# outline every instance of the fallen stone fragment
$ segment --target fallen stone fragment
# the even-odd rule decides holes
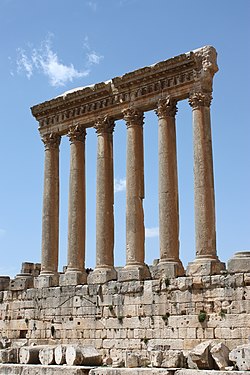
[[[199,344],[193,349],[190,351],[189,356],[191,360],[191,361],[197,365],[198,369],[213,369],[215,368],[215,364],[213,359],[210,353],[210,348],[212,341],[206,341]],[[188,359],[188,364],[190,364],[190,362]]]
[[[161,365],[161,367],[170,368],[182,368],[186,367],[186,361],[182,351],[169,350],[163,353],[163,357]]]
[[[227,346],[220,342],[220,343],[211,346],[210,352],[219,370],[223,370],[230,365],[229,356],[229,352],[230,352]]]
[[[231,351],[229,354],[229,360],[230,360],[235,363],[239,371],[249,371],[250,369],[250,344],[245,344],[243,345],[239,346]]]
[[[158,350],[154,350],[150,352],[150,357],[151,367],[160,367],[162,366],[163,356],[163,351]]]
[[[55,347],[53,346],[48,346],[39,350],[39,360],[42,365],[48,365],[55,364]]]
[[[126,352],[125,363],[125,367],[130,368],[135,368],[139,367],[139,359],[138,355],[137,355],[132,352]]]
[[[16,348],[9,348],[5,349],[1,349],[0,352],[0,363],[18,363],[18,354],[19,350]]]
[[[28,346],[24,346],[20,348],[19,355],[19,360],[21,364],[38,364],[40,363],[39,356],[39,351],[46,346],[32,346],[26,347]]]
[[[58,345],[55,349],[55,354],[54,352],[55,358],[55,363],[58,365],[62,365],[66,363],[66,352],[67,346],[65,345]]]
[[[99,353],[94,347],[89,346],[83,347],[85,346],[80,346],[74,345],[76,346],[68,346],[66,350],[66,363],[71,366],[76,365],[97,366],[101,365],[102,363],[102,357]]]

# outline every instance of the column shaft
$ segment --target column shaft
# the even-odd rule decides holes
[[[97,179],[96,202],[96,268],[114,268],[114,256],[113,252],[114,246],[114,212],[113,208],[114,202],[114,188],[113,165],[113,135],[114,123],[106,118],[97,120],[95,127],[97,134]]]
[[[83,271],[85,266],[85,139],[86,133],[85,129],[77,126],[71,128],[68,135],[70,140],[70,172],[69,195],[68,231],[68,259],[67,272],[72,271]]]
[[[156,112],[159,119],[159,173],[159,229],[160,251],[160,265],[167,265],[169,276],[173,276],[183,274],[183,268],[179,258],[179,218],[178,195],[177,157],[176,152],[176,139],[175,116],[177,110],[175,101],[168,97],[168,98],[160,100]]]
[[[58,259],[59,225],[59,151],[60,137],[54,134],[50,134],[43,137],[42,139],[45,145],[44,181],[43,206],[42,229],[42,249],[41,270],[41,274],[48,274],[55,275],[58,270]]]
[[[144,172],[143,149],[143,113],[129,109],[124,112],[124,118],[127,124],[127,153],[126,176],[126,266],[140,265],[144,265],[145,250],[144,249],[145,238],[144,217],[143,205],[144,193]]]

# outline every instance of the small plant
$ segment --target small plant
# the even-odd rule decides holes
[[[120,324],[122,324],[123,320],[123,316],[118,316],[117,318]]]
[[[114,308],[113,305],[109,305],[109,311],[113,311]]]
[[[28,324],[29,323],[29,319],[26,317],[25,319],[25,323]]]
[[[228,310],[222,309],[221,309],[220,313],[219,313],[221,318],[223,318],[221,319],[225,318],[227,311]]]
[[[142,339],[140,340],[143,341],[145,345],[147,345],[149,340],[149,339],[145,337]]]
[[[170,316],[170,313],[168,312],[166,313],[164,313],[166,314],[162,316],[162,318],[165,323],[166,326],[168,324],[168,320]]]
[[[167,278],[164,279],[165,287],[168,288],[170,284],[170,280]]]
[[[207,314],[205,311],[201,310],[198,316],[198,319],[200,323],[204,322],[206,320]]]

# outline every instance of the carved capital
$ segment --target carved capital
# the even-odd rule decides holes
[[[163,99],[159,99],[157,108],[155,111],[159,119],[169,117],[175,117],[175,116],[177,112],[177,101],[168,96],[167,98]]]
[[[194,92],[190,94],[189,99],[189,103],[193,110],[199,107],[210,107],[212,99],[212,97],[211,93],[195,92]]]
[[[42,141],[43,142],[45,146],[45,150],[56,149],[59,147],[61,139],[61,136],[57,134],[53,133],[49,133],[51,134],[46,134],[41,137]]]
[[[134,126],[143,126],[143,122],[144,116],[142,111],[137,110],[133,108],[128,108],[124,110],[123,111],[123,117],[126,122],[127,128]]]
[[[84,127],[80,127],[79,124],[75,124],[69,127],[69,131],[67,135],[69,137],[70,143],[73,143],[78,141],[83,142],[84,142],[86,135],[86,130]]]
[[[112,134],[114,130],[114,127],[115,125],[113,120],[107,116],[103,116],[105,117],[98,117],[95,123],[94,127],[96,130],[97,135],[106,134]]]

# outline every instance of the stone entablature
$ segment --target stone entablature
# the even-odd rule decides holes
[[[78,122],[85,127],[90,127],[94,126],[97,116],[109,116],[116,120],[123,118],[123,110],[132,105],[138,108],[142,111],[148,111],[157,108],[158,100],[167,95],[178,101],[188,98],[191,92],[212,92],[212,79],[214,75],[218,70],[216,59],[217,55],[216,50],[211,46],[206,46],[201,48],[129,73],[106,82],[97,83],[97,84],[69,91],[54,99],[32,107],[32,113],[39,122],[39,129],[41,134],[52,133],[57,133],[61,135],[67,134],[69,126],[74,122]]]

